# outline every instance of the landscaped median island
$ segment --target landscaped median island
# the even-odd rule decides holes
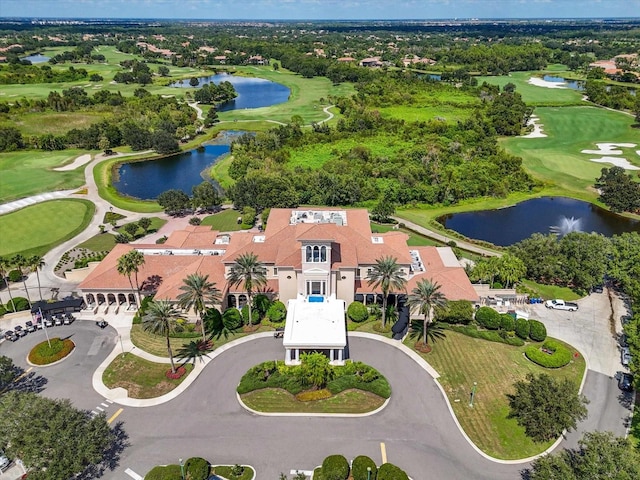
[[[130,353],[126,353],[116,357],[110,364],[105,371],[102,378],[104,384],[111,389],[119,387],[126,389],[130,398],[143,399],[155,398],[167,394],[181,384],[193,369],[193,364],[186,363],[178,367],[177,371],[185,370],[180,378],[174,379],[168,378],[167,372],[171,369],[169,364],[151,362]]]
[[[67,356],[74,350],[75,346],[74,342],[68,338],[62,339],[56,337],[40,343],[33,347],[28,356],[28,359],[31,364],[42,366],[51,364],[61,360]]]
[[[174,464],[157,466],[148,472],[144,478],[146,480],[184,480],[185,478],[191,480],[203,480],[224,478],[228,480],[251,480],[255,478],[256,474],[252,467],[238,464],[232,466],[226,465],[211,465],[207,460],[200,457],[193,457],[183,461],[181,459],[179,464]]]
[[[374,411],[383,405],[391,394],[391,389],[386,379],[375,369],[361,362],[347,361],[344,366],[331,366],[328,358],[320,353],[301,354],[301,365],[286,366],[283,361],[267,361],[253,367],[243,376],[237,389],[242,401],[247,407],[259,412],[280,413],[343,413],[360,414]]]

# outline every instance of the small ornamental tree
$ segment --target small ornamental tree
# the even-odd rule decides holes
[[[378,471],[377,480],[409,480],[409,478],[403,470],[398,467],[390,463],[386,463],[381,465]]]
[[[506,313],[500,315],[500,329],[504,331],[511,332],[515,331],[515,321],[512,315]]]
[[[478,309],[475,316],[476,321],[482,326],[487,329],[493,330],[497,330],[500,326],[501,322],[500,314],[495,310],[489,307],[483,306]]]
[[[528,320],[523,318],[518,318],[515,322],[515,332],[518,337],[526,341],[529,337],[530,329],[530,324]]]
[[[354,458],[352,463],[351,470],[351,474],[354,480],[376,480],[377,474],[377,467],[375,463],[372,459],[367,456],[361,456]],[[370,472],[367,471],[367,468],[370,468]]]
[[[577,394],[577,387],[574,383],[567,379],[559,381],[546,374],[536,375],[529,373],[526,378],[527,381],[519,381],[515,383],[515,393],[507,395],[510,407],[509,418],[515,418],[520,426],[525,428],[526,435],[538,442],[544,442],[549,441],[560,436],[565,429],[569,431],[576,428],[577,422],[586,418],[588,401],[584,396]]]
[[[355,322],[359,323],[364,321],[368,319],[369,313],[367,309],[364,304],[358,301],[353,301],[349,306],[347,310],[347,314],[350,319]]]
[[[209,479],[210,465],[208,461],[200,457],[193,457],[188,459],[185,463],[184,467],[187,477],[191,480],[205,480]]]
[[[341,455],[332,455],[325,458],[322,464],[322,480],[346,480],[349,475],[349,464],[346,458]]]
[[[529,320],[530,328],[530,332],[529,337],[530,335],[531,340],[538,342],[544,341],[547,337],[547,333],[546,328],[544,324],[536,320]]]
[[[267,318],[273,323],[279,323],[285,320],[287,312],[284,304],[280,301],[274,301],[271,305],[267,311]]]

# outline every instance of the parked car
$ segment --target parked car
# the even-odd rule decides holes
[[[28,332],[34,332],[36,331],[36,327],[33,323],[32,321],[26,321],[25,323],[25,327]]]
[[[623,326],[625,325],[631,320],[632,316],[630,315],[624,315],[620,317],[621,323]]]
[[[10,465],[11,462],[8,457],[5,456],[4,452],[0,450],[0,472],[1,472]]]
[[[632,374],[626,373],[621,373],[623,374],[619,376],[618,381],[618,386],[620,390],[627,391],[632,391],[633,389],[633,382],[634,378]]]
[[[23,337],[27,335],[28,331],[24,330],[22,326],[18,325],[14,327],[15,331],[15,334],[19,336],[19,337]]]
[[[628,343],[626,334],[622,333],[624,334],[621,334],[619,342],[621,347],[628,347]]]
[[[102,329],[106,328],[108,326],[108,322],[107,322],[104,320],[98,320],[100,321],[96,321],[96,325]]]
[[[15,332],[11,330],[7,330],[4,335],[6,340],[8,340],[14,342],[18,340],[19,338],[19,336],[15,334]]]
[[[603,293],[603,285],[597,285],[593,287],[592,290],[593,293]]]
[[[621,362],[623,366],[629,366],[632,357],[630,351],[628,347],[623,347],[621,350]]]

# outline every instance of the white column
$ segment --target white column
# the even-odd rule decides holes
[[[338,361],[343,361],[343,354],[344,350],[343,349],[339,349],[338,352]]]
[[[288,364],[291,362],[291,349],[287,348],[286,350],[285,359],[285,363]]]

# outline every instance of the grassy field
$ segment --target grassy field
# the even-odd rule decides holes
[[[326,399],[305,402],[297,400],[295,396],[283,389],[268,388],[254,391],[241,396],[242,401],[250,408],[262,412],[320,413],[348,413],[355,414],[369,412],[379,408],[386,400],[372,393],[355,389],[346,390]]]
[[[479,85],[485,82],[502,87],[508,83],[513,83],[516,87],[516,91],[521,94],[524,102],[531,105],[577,105],[582,103],[582,93],[578,91],[567,88],[563,89],[542,87],[529,84],[528,81],[532,76],[541,76],[539,72],[514,72],[507,76],[481,76],[477,77]]]
[[[552,299],[559,298],[568,301],[575,301],[582,297],[578,294],[569,288],[565,287],[550,285],[543,285],[530,280],[522,280],[520,283],[529,290],[533,291],[539,297],[546,299]]]
[[[596,195],[592,185],[603,167],[611,167],[611,164],[603,164],[589,161],[602,155],[580,153],[583,149],[598,150],[596,143],[610,142],[615,143],[631,143],[640,144],[640,133],[631,127],[634,118],[625,114],[591,106],[581,107],[543,107],[535,109],[535,114],[539,116],[544,131],[548,136],[544,138],[513,138],[503,139],[501,143],[510,153],[522,157],[525,168],[537,178],[546,182],[553,183],[569,192],[581,192],[590,191],[594,199]],[[640,156],[632,149],[622,148],[623,154],[619,156],[625,158],[635,165],[640,167]]]
[[[82,248],[90,250],[96,252],[109,251],[113,249],[116,244],[115,240],[115,236],[109,233],[96,234],[96,235],[76,246],[76,248]]]
[[[442,246],[445,245],[435,240],[430,239],[404,229],[398,230],[410,236],[407,242],[408,246]],[[394,231],[393,225],[383,224],[379,224],[371,221],[371,227],[372,233],[383,233],[391,231]]]
[[[211,226],[213,230],[217,230],[222,232],[233,231],[237,231],[242,229],[240,224],[237,223],[238,216],[241,216],[240,212],[232,209],[226,209],[213,215],[209,215],[203,219],[201,225]]]
[[[402,105],[383,107],[378,109],[384,117],[396,118],[411,122],[432,120],[438,118],[450,122],[464,121],[473,114],[474,107],[480,105],[480,101],[478,97],[465,91],[441,84],[439,89],[417,92],[411,92],[411,105]]]
[[[103,382],[109,388],[121,387],[126,389],[130,398],[146,399],[158,397],[170,392],[183,382],[193,368],[192,364],[183,364],[188,373],[176,380],[168,379],[165,374],[171,368],[169,363],[161,364],[148,361],[130,353],[126,353],[116,357],[106,369],[103,374]],[[181,366],[176,361],[176,367]]]
[[[484,452],[494,457],[502,459],[515,459],[524,458],[541,453],[554,442],[536,443],[526,436],[523,428],[518,425],[515,419],[508,419],[509,408],[506,394],[513,392],[513,385],[516,381],[523,380],[528,372],[536,374],[546,373],[557,379],[568,378],[575,383],[577,389],[581,382],[586,366],[585,360],[580,356],[576,358],[566,367],[554,370],[540,367],[526,359],[523,354],[525,347],[515,347],[465,336],[451,331],[446,331],[446,338],[436,343],[430,353],[421,356],[432,365],[441,376],[439,382],[443,387],[461,426],[474,443]],[[469,394],[474,382],[478,382],[473,408],[469,407]],[[406,344],[411,347],[415,341],[407,339]]]
[[[86,228],[93,216],[95,209],[94,205],[89,201],[77,199],[65,199],[48,201],[34,205],[0,216],[0,231],[2,235],[0,239],[0,256],[8,256],[20,253],[26,256],[35,255],[42,255],[55,246],[73,237]]]
[[[63,190],[81,187],[84,183],[84,169],[80,168],[70,171],[54,171],[53,168],[69,163],[79,156],[87,152],[69,149],[63,151],[47,152],[39,150],[34,150],[0,153],[0,198],[0,203],[6,202],[44,192],[58,190]]]
[[[66,134],[69,130],[77,128],[77,129],[86,128],[93,124],[102,121],[109,116],[99,112],[36,112],[17,115],[13,114],[9,117],[12,124],[20,130],[22,134],[27,136],[48,134],[59,135]]]

